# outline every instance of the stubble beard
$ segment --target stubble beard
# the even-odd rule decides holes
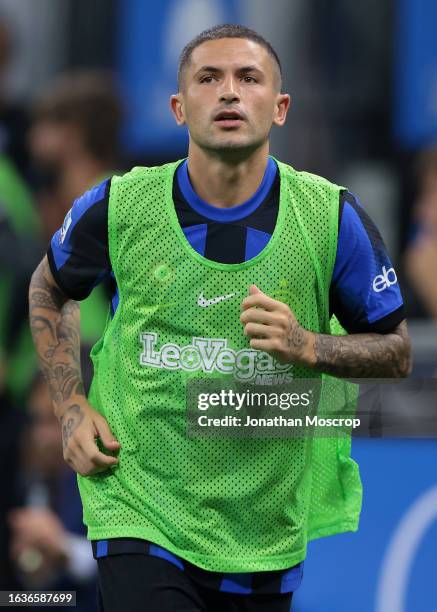
[[[264,145],[266,138],[255,137],[251,138],[236,139],[230,138],[218,138],[210,133],[205,133],[198,137],[197,134],[194,138],[190,133],[190,136],[197,146],[211,155],[221,157],[225,157],[233,159],[242,159],[250,156],[255,151]]]

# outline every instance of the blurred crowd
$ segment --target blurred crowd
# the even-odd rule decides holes
[[[414,207],[409,239],[404,259],[405,270],[410,288],[416,294],[416,299],[420,306],[420,314],[437,321],[437,275],[435,271],[435,267],[437,260],[437,149],[429,148],[418,155],[416,162],[416,179],[418,187],[417,197]]]
[[[63,461],[60,428],[53,413],[46,383],[38,370],[27,319],[27,290],[31,274],[46,250],[51,237],[60,226],[75,198],[104,178],[124,169],[128,165],[119,155],[119,136],[122,119],[122,103],[115,91],[109,74],[85,71],[62,74],[39,93],[29,106],[4,96],[1,89],[2,75],[10,58],[10,34],[5,24],[0,22],[0,430],[1,434],[0,453],[0,589],[76,589],[80,610],[94,610],[96,569],[85,534],[75,474]],[[437,277],[434,266],[437,259],[437,148],[418,153],[415,165],[415,197],[411,203],[412,219],[406,248],[400,259],[407,296],[407,314],[437,320]],[[108,295],[104,286],[100,286],[81,304],[82,362],[86,384],[91,380],[91,365],[88,358],[89,347],[100,337],[108,308]]]
[[[44,254],[52,236],[59,227],[75,198],[98,182],[120,170],[118,140],[122,115],[121,103],[114,90],[110,75],[98,72],[81,71],[61,75],[34,99],[30,107],[5,98],[0,88],[0,430],[2,438],[0,445],[0,490],[0,589],[68,589],[77,591],[78,610],[96,610],[96,568],[82,520],[82,511],[75,474],[63,460],[60,426],[53,412],[47,385],[38,369],[28,324],[27,295],[30,276]],[[100,336],[106,319],[108,300],[105,286],[99,286],[81,305],[82,363],[85,385],[89,385],[91,374],[89,349]],[[6,25],[0,23],[0,83],[10,55],[9,33]]]

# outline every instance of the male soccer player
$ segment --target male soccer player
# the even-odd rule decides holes
[[[76,200],[33,277],[30,290],[31,323],[39,356],[51,385],[55,410],[61,423],[65,461],[77,472],[86,523],[99,569],[100,606],[106,611],[244,611],[286,612],[301,578],[308,539],[357,528],[361,497],[359,477],[347,444],[292,439],[187,437],[186,430],[186,384],[191,376],[224,373],[255,382],[260,374],[273,382],[289,363],[293,377],[405,377],[410,371],[410,347],[397,279],[377,229],[352,194],[322,178],[298,171],[268,156],[271,124],[283,126],[291,100],[281,90],[281,66],[275,50],[260,35],[242,26],[224,25],[203,32],[186,46],[179,61],[179,93],[171,97],[171,108],[178,124],[188,126],[190,137],[188,159],[154,168],[137,168],[123,176],[106,180]],[[113,297],[105,333],[92,350],[95,372],[89,398],[85,398],[80,379],[77,302],[105,277],[113,278]],[[330,315],[335,314],[349,335],[331,335]]]

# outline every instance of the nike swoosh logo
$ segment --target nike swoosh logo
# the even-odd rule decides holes
[[[225,300],[227,300],[237,295],[237,293],[234,293],[226,295],[218,296],[210,299],[206,299],[203,295],[203,293],[201,293],[197,301],[197,305],[201,307],[208,307],[219,303]]]

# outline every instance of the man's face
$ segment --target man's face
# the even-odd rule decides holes
[[[279,71],[273,59],[263,47],[251,40],[232,38],[226,38],[205,42],[193,50],[190,61],[184,71],[180,93],[172,98],[171,105],[177,121],[180,125],[187,124],[191,140],[202,149],[217,151],[244,149],[254,150],[266,142],[273,123],[280,125],[284,124],[289,104],[289,96],[279,92]]]
[[[73,126],[67,123],[48,121],[35,122],[31,128],[29,136],[29,144],[31,153],[35,163],[46,165],[57,165],[62,162],[67,157],[71,147],[71,141],[74,130]]]

